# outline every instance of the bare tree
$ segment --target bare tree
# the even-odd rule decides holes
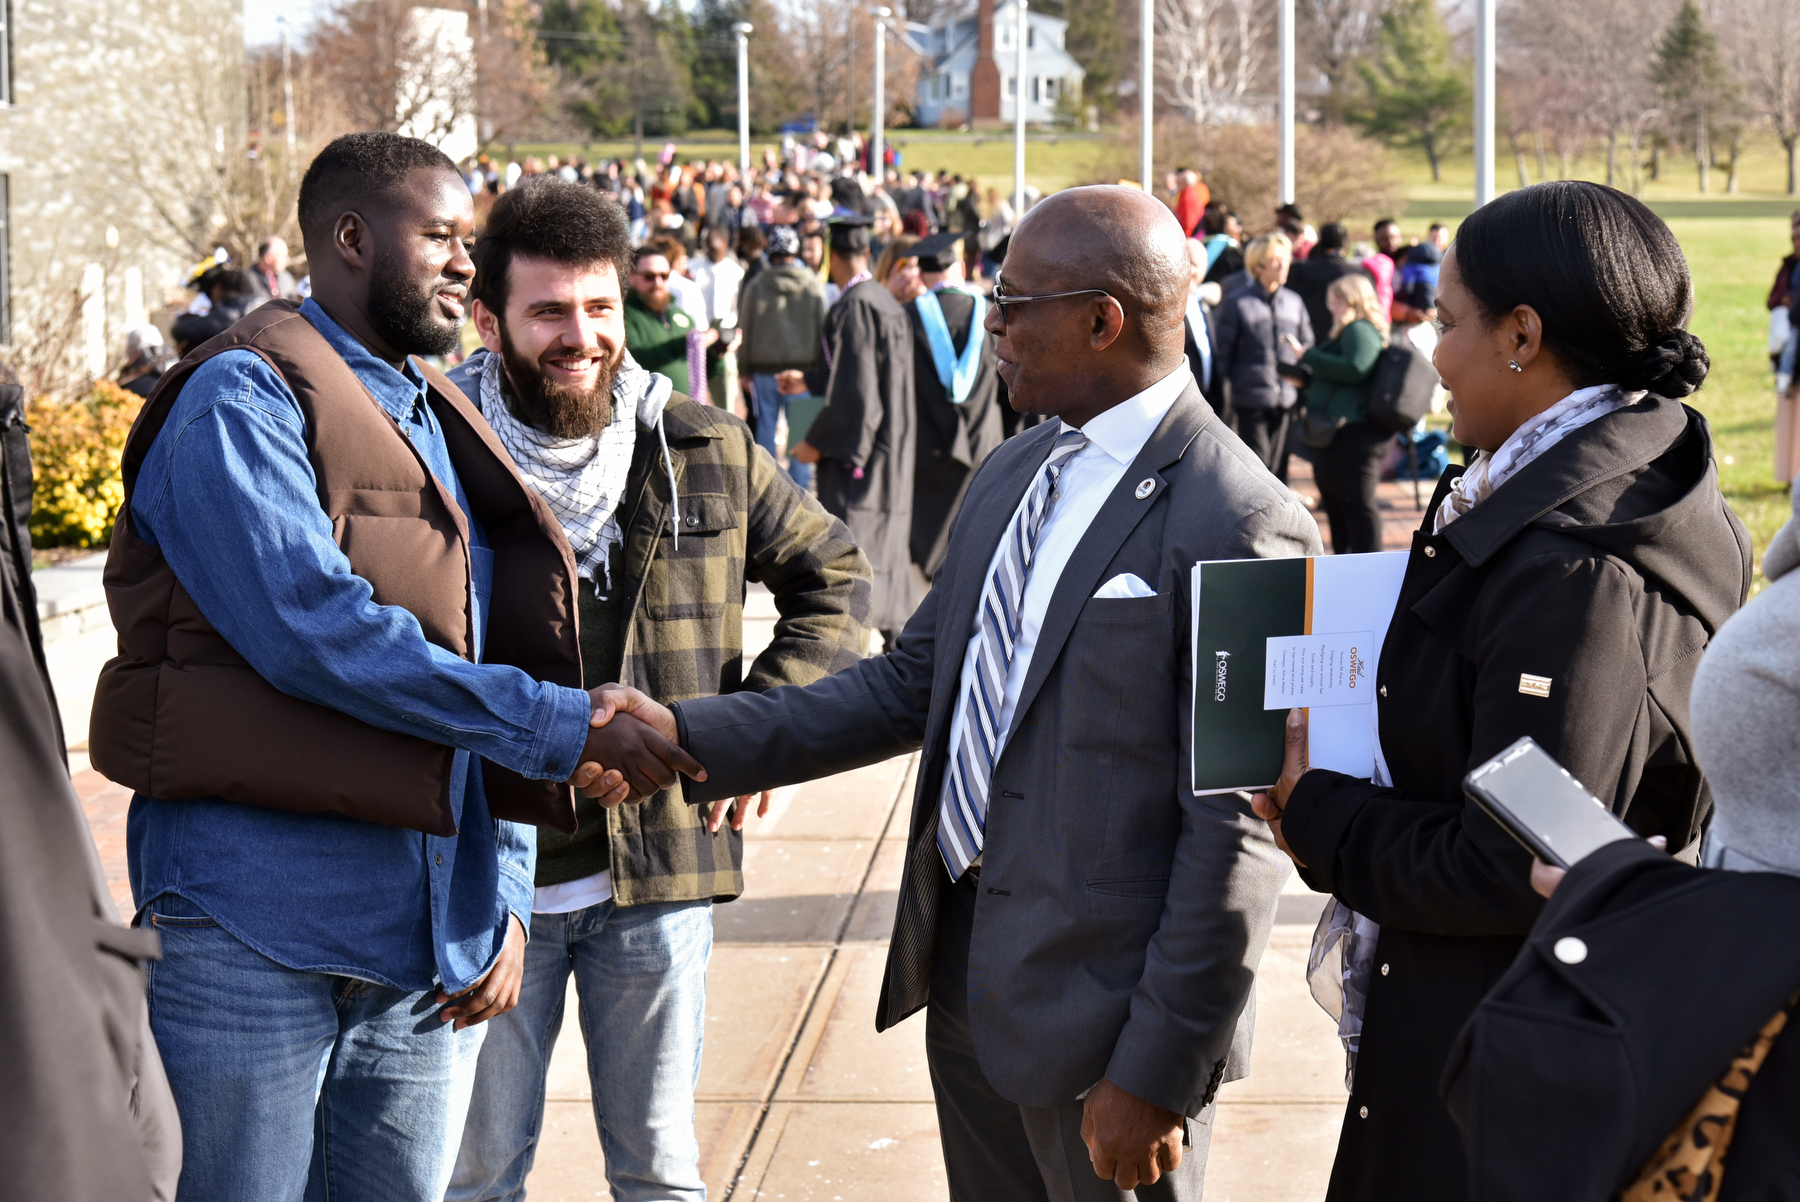
[[[537,14],[529,0],[499,0],[481,6],[475,37],[476,72],[473,101],[478,119],[479,138],[483,145],[507,142],[544,128],[556,106],[557,74],[549,65],[537,32]]]
[[[1381,0],[1296,0],[1297,33],[1307,58],[1324,78],[1330,91],[1325,109],[1327,120],[1340,119],[1344,90],[1354,84],[1353,63],[1366,54],[1374,40]]]
[[[313,33],[311,53],[319,73],[328,79],[346,125],[359,130],[406,131],[436,144],[473,116],[476,104],[474,57],[441,36],[435,23],[420,18],[410,0],[338,0]]]
[[[1606,143],[1608,185],[1617,185],[1621,171],[1619,155],[1621,135],[1641,134],[1645,114],[1659,104],[1650,71],[1658,36],[1674,6],[1667,0],[1585,0],[1576,6],[1556,0],[1518,0],[1502,9],[1507,23],[1501,44],[1510,50],[1504,67],[1513,81],[1507,95],[1516,106],[1531,113],[1530,134],[1539,147],[1547,140],[1566,177],[1585,145],[1596,136]],[[1633,136],[1630,150],[1635,191],[1638,153],[1637,137]],[[1540,148],[1540,178],[1545,174]]]
[[[1157,75],[1165,100],[1177,106],[1190,120],[1203,125],[1246,122],[1258,116],[1251,103],[1263,83],[1273,20],[1272,7],[1257,0],[1159,0],[1155,10]]]
[[[1787,158],[1787,194],[1795,195],[1800,186],[1796,168],[1800,166],[1800,7],[1792,0],[1728,0],[1718,23],[1725,53],[1735,75],[1743,82],[1749,106],[1754,115],[1769,126],[1785,150]]]
[[[251,132],[270,128],[270,108],[253,108],[258,90],[250,85],[271,67],[266,57],[245,63],[221,63],[216,70],[192,70],[170,89],[159,138],[127,142],[128,175],[143,206],[121,211],[121,224],[129,224],[141,237],[197,261],[223,245],[235,262],[247,262],[259,240],[275,234],[297,244],[294,210],[298,181],[310,143],[301,139],[295,152],[299,162],[290,163],[285,138],[252,141]],[[297,111],[304,113],[311,107],[311,89],[299,82]]]

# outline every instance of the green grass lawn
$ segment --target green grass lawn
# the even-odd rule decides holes
[[[1669,223],[1687,255],[1697,291],[1692,329],[1707,345],[1713,367],[1707,381],[1691,403],[1709,418],[1716,442],[1721,484],[1728,500],[1750,530],[1758,559],[1757,588],[1761,585],[1760,558],[1771,536],[1791,512],[1787,489],[1775,479],[1773,468],[1774,383],[1766,351],[1767,314],[1763,302],[1779,261],[1788,248],[1788,226],[1783,218],[1721,216],[1708,218],[1674,218]]]
[[[1013,185],[1014,150],[1010,132],[974,134],[929,130],[901,129],[890,131],[887,140],[901,152],[903,170],[942,171],[978,180],[983,188],[993,185],[1009,196]],[[1046,193],[1093,180],[1107,135],[1041,133],[1028,134],[1026,182]],[[515,148],[518,156],[582,155],[591,160],[632,156],[634,144],[630,140],[612,142],[521,144]],[[723,131],[700,131],[677,140],[677,156],[684,161],[695,159],[737,161],[737,138]],[[647,138],[644,147],[646,160],[653,165],[664,142]],[[752,157],[759,162],[768,139],[752,139]]]

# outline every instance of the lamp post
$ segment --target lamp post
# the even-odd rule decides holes
[[[1017,6],[1016,39],[1015,92],[1015,196],[1014,200],[1015,222],[1025,214],[1025,161],[1026,117],[1025,113],[1027,74],[1028,5],[1025,0],[1016,0]]]
[[[1296,192],[1295,146],[1295,0],[1280,0],[1278,28],[1279,48],[1279,152],[1278,185],[1280,204],[1294,203]]]
[[[1153,193],[1154,33],[1154,0],[1140,0],[1140,66],[1139,70],[1141,186],[1146,193]]]
[[[872,118],[869,170],[874,180],[873,187],[881,187],[885,182],[885,39],[888,19],[892,16],[892,10],[886,6],[877,6],[871,10],[874,17],[874,51],[873,80],[874,102]]]
[[[1476,0],[1475,45],[1476,62],[1474,92],[1475,204],[1478,208],[1491,201],[1495,194],[1495,0]]]
[[[749,122],[749,92],[748,35],[754,30],[751,23],[740,21],[731,26],[736,38],[739,106],[740,171],[747,194],[750,165]]]
[[[284,15],[277,18],[280,39],[284,100],[284,117],[287,158],[287,171],[291,185],[296,172],[296,152],[297,136],[295,126],[295,106],[291,74],[291,54],[288,21]]]

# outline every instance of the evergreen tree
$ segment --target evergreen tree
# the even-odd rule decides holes
[[[594,138],[676,134],[686,130],[689,116],[691,35],[685,15],[675,0],[654,8],[644,0],[625,0],[615,7],[604,0],[546,0],[539,25],[548,58],[569,84],[570,98],[565,105],[571,118]]]
[[[1693,148],[1701,193],[1708,190],[1714,135],[1735,116],[1738,87],[1725,68],[1715,36],[1693,0],[1686,0],[1665,32],[1656,55],[1656,71],[1676,139]]]
[[[730,29],[738,21],[749,20],[755,25],[746,0],[699,0],[690,17],[692,54],[691,65],[694,123],[705,128],[735,128],[737,124],[738,90],[735,38]]]
[[[1100,106],[1103,111],[1115,101],[1124,49],[1117,9],[1117,0],[1064,0],[1061,14],[1068,22],[1065,38],[1065,49],[1084,69],[1082,92],[1085,101]]]
[[[1469,125],[1472,90],[1470,66],[1458,57],[1435,0],[1396,0],[1381,13],[1373,60],[1357,64],[1366,95],[1346,113],[1347,119],[1368,134],[1398,147],[1423,149],[1429,161],[1434,182],[1440,180],[1440,161],[1447,148]]]

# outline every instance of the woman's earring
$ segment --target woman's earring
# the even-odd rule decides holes
[[[1511,371],[1515,372],[1522,373],[1524,369],[1516,360],[1509,360],[1508,366]]]

